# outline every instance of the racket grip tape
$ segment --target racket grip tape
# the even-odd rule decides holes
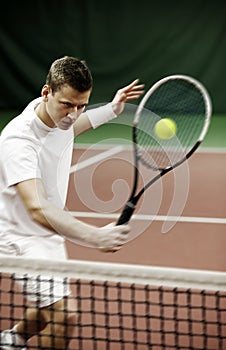
[[[116,225],[122,225],[128,223],[136,207],[133,203],[129,201],[125,206],[118,220]]]

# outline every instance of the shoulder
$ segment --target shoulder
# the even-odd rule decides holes
[[[21,139],[32,138],[30,139],[34,138],[33,126],[36,115],[34,109],[36,104],[39,103],[40,99],[41,98],[37,98],[29,103],[25,109],[18,115],[13,118],[4,128],[1,133],[1,142],[5,142],[7,140],[12,140],[10,141]]]

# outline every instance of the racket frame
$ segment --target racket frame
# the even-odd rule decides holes
[[[205,125],[198,138],[198,141],[202,142],[207,132],[210,123],[210,119],[212,112],[212,106],[210,97],[208,92],[202,83],[197,80],[194,78],[187,75],[170,75],[158,81],[153,85],[151,87],[144,96],[141,101],[137,108],[134,119],[133,123],[133,127],[137,127],[141,113],[147,101],[154,91],[167,81],[172,80],[182,79],[187,81],[197,87],[203,96],[206,108],[206,112]]]
[[[136,207],[138,201],[145,191],[147,189],[155,182],[166,174],[180,165],[189,158],[197,149],[200,145],[207,133],[210,123],[212,111],[212,106],[210,96],[204,85],[194,78],[187,75],[176,75],[168,76],[156,82],[147,92],[141,101],[137,108],[134,119],[133,124],[133,129],[132,133],[134,156],[134,174],[133,185],[131,193],[129,198],[118,220],[117,225],[125,224],[129,221]],[[142,189],[135,195],[137,188],[138,184],[139,172],[139,159],[137,143],[136,136],[136,132],[140,117],[146,103],[149,98],[153,93],[157,89],[163,84],[170,80],[176,80],[181,79],[187,81],[195,86],[201,93],[203,97],[206,109],[204,126],[195,144],[185,156],[173,165],[162,169],[155,169],[160,171],[157,175],[144,185]],[[127,216],[129,218],[126,220]]]

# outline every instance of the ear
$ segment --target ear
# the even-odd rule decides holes
[[[48,95],[50,91],[50,89],[48,85],[44,85],[42,89],[41,94],[44,98],[44,100],[47,100],[48,99]]]

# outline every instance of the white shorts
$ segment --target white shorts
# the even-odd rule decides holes
[[[15,255],[24,257],[28,257],[36,259],[55,259],[61,261],[65,261],[67,257],[65,246],[63,238],[57,235],[54,235],[50,237],[29,236],[14,240],[15,236],[10,240],[8,235],[7,240],[1,239],[0,248],[0,255],[8,255],[10,260],[10,256]],[[22,289],[24,294],[28,301],[32,306],[43,307],[50,305],[63,298],[69,295],[71,291],[70,290],[68,280],[65,278],[53,277],[49,275],[47,265],[47,273],[46,275],[20,274],[16,274],[15,278],[18,284]]]

